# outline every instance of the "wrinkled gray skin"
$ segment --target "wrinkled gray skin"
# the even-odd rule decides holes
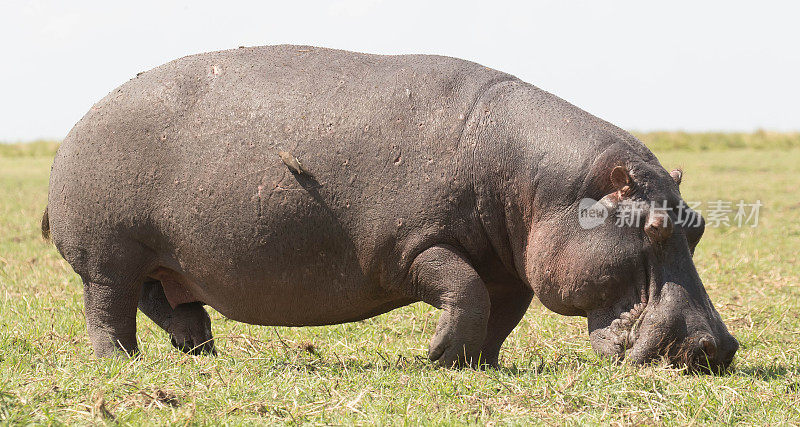
[[[675,225],[675,213],[656,221],[649,214],[639,226],[619,228],[611,217],[602,225],[587,231],[578,226],[578,202],[589,196],[613,207],[622,200],[680,202],[677,170],[672,178],[647,148],[629,134],[513,76],[458,59],[428,55],[380,56],[302,46],[277,46],[239,49],[184,57],[139,75],[98,102],[64,139],[53,164],[44,229],[51,228],[54,244],[84,281],[88,331],[97,356],[136,352],[135,319],[137,307],[171,335],[174,346],[192,352],[213,352],[210,322],[202,303],[232,319],[258,325],[325,325],[364,319],[420,300],[443,310],[428,356],[444,365],[497,365],[501,344],[523,316],[534,294],[550,309],[560,314],[587,316],[592,346],[600,353],[642,363],[664,355],[674,362],[711,370],[729,366],[738,345],[715,311],[693,265],[692,252],[704,228]]]

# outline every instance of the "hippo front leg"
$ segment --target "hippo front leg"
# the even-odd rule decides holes
[[[425,302],[443,310],[434,336],[429,345],[429,358],[443,366],[477,366],[481,364],[481,347],[486,337],[490,311],[489,295],[484,283],[465,257],[454,248],[444,245],[432,247],[421,253],[413,262],[411,270],[415,296]]]
[[[482,362],[494,367],[498,366],[500,349],[503,343],[524,316],[531,302],[533,295],[533,291],[525,287],[518,288],[490,289],[491,307],[486,338],[481,351],[482,355]]]
[[[171,342],[174,347],[186,353],[193,354],[216,354],[211,328],[210,318],[200,302],[180,304],[173,309],[165,296],[161,283],[156,280],[147,280],[143,285],[138,307],[146,315],[170,335]]]

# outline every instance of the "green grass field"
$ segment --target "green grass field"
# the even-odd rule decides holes
[[[708,228],[695,257],[701,277],[723,319],[741,344],[734,373],[726,376],[692,376],[660,365],[642,368],[612,364],[591,352],[584,319],[558,316],[536,302],[502,349],[502,369],[482,371],[438,369],[423,358],[439,314],[420,303],[362,322],[326,327],[290,328],[257,327],[230,321],[210,309],[219,357],[189,356],[172,349],[165,334],[140,313],[138,331],[142,354],[138,359],[94,360],[86,334],[80,280],[51,245],[40,238],[39,220],[46,201],[48,173],[54,144],[0,146],[0,420],[9,423],[146,423],[239,424],[243,423],[384,424],[459,423],[630,424],[800,424],[800,220],[800,145],[798,135],[762,134],[732,136],[719,134],[642,134],[667,168],[682,166],[685,172],[682,190],[686,200],[762,201],[758,227]]]

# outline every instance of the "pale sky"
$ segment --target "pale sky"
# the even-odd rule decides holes
[[[18,141],[39,138],[63,138],[93,103],[138,73],[184,55],[236,47],[288,43],[305,44],[374,53],[432,53],[468,59],[510,73],[559,96],[600,117],[629,130],[749,131],[759,129],[800,131],[800,5],[790,1],[680,1],[660,2],[628,1],[459,1],[455,2],[364,0],[250,2],[232,1],[26,1],[0,0],[0,141]]]

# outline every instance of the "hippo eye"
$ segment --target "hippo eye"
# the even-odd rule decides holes
[[[677,205],[673,206],[672,211],[675,216],[675,223],[682,228],[686,237],[692,255],[693,255],[696,247],[704,232],[705,226],[705,221],[702,216],[698,212],[693,210],[681,200]]]

